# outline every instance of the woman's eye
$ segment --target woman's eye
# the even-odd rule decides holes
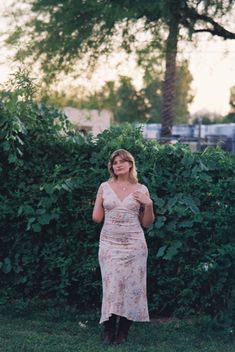
[[[113,164],[114,166],[118,164],[122,164],[125,163],[125,160],[121,160],[117,162],[114,162]]]

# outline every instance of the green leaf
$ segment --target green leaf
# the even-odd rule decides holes
[[[157,195],[153,194],[152,196],[151,194],[151,198],[154,200],[154,204],[158,207],[162,208],[164,206],[165,202],[165,200],[161,198],[160,199]]]
[[[171,221],[167,223],[166,227],[168,231],[174,232],[177,228],[178,223],[177,222],[176,220],[171,220]]]
[[[163,245],[165,246],[160,247],[156,255],[157,258],[163,257],[164,254],[167,247],[167,245]]]
[[[31,229],[33,222],[37,219],[34,217],[32,217],[28,219],[27,228],[26,226],[26,231],[30,230],[30,227]]]
[[[166,218],[165,216],[159,216],[158,215],[157,220],[154,225],[156,227],[154,228],[160,229],[163,225],[164,227],[164,225]]]
[[[18,153],[21,157],[23,156],[23,152],[17,147],[16,149]]]
[[[200,167],[202,171],[207,171],[210,169],[201,161],[203,160],[199,159]]]
[[[3,149],[5,151],[9,151],[11,146],[9,142],[7,141],[6,141],[2,143]]]
[[[54,192],[54,186],[50,184],[46,184],[42,186],[41,185],[40,190],[45,190],[46,193],[51,194]]]
[[[8,273],[11,272],[12,268],[12,266],[10,258],[6,257],[5,259],[4,257],[2,268],[1,268],[4,273]]]
[[[61,189],[62,188],[67,191],[70,192],[71,192],[71,190],[66,183],[65,183],[61,185]]]
[[[200,211],[192,197],[188,195],[189,196],[183,196],[181,203],[185,204],[194,214],[198,214]]]
[[[16,136],[17,141],[22,145],[24,145],[24,143],[20,137],[18,136]]]
[[[51,215],[49,214],[45,214],[41,216],[38,218],[38,220],[41,225],[45,225],[50,223],[51,219]]]
[[[192,154],[185,154],[182,160],[182,163],[183,165],[188,167],[189,166],[193,165],[194,161],[194,155]]]
[[[182,244],[182,242],[180,241],[174,241],[172,245],[169,247],[168,248],[166,253],[163,258],[166,260],[170,260],[177,254],[179,249],[181,248]]]
[[[200,212],[200,211],[198,207],[197,208],[196,204],[191,204],[190,206],[190,210],[195,214],[201,213]]]
[[[24,284],[28,281],[27,276],[22,276],[19,281],[20,283]]]
[[[9,164],[10,163],[15,163],[17,160],[17,158],[15,154],[10,154],[8,157]]]
[[[180,228],[181,227],[186,228],[191,228],[193,226],[194,222],[193,220],[186,220],[179,223]]]
[[[180,193],[176,195],[175,195],[171,198],[168,200],[167,205],[168,206],[166,206],[168,210],[169,210],[175,206],[179,200],[180,198],[181,200],[181,193]]]
[[[41,232],[41,228],[40,224],[37,223],[33,225],[32,226],[33,231],[37,233]]]

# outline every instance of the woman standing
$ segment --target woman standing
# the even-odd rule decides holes
[[[110,344],[115,343],[119,344],[127,340],[128,331],[132,321],[149,321],[146,290],[146,272],[147,256],[148,252],[143,230],[141,226],[148,227],[154,222],[153,204],[150,198],[147,187],[138,183],[134,158],[129,152],[123,149],[118,149],[111,156],[108,164],[108,168],[111,176],[109,180],[101,184],[98,190],[92,217],[94,222],[99,223],[104,219],[104,222],[100,237],[99,256],[99,261],[101,270],[103,291],[102,306],[102,311],[100,323],[104,323],[104,344]],[[116,325],[118,321],[117,332]]]

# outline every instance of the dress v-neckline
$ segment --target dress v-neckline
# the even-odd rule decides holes
[[[108,186],[119,201],[121,203],[125,202],[123,201],[126,200],[131,194],[132,196],[133,192],[130,193],[122,199],[120,199],[115,191],[113,190],[108,181],[107,182]],[[137,190],[139,190],[138,188]],[[140,188],[141,190],[141,187]]]

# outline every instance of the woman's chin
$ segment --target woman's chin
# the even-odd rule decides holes
[[[115,175],[118,176],[122,176],[127,174],[127,172],[123,171],[118,171],[120,172],[116,172]]]

